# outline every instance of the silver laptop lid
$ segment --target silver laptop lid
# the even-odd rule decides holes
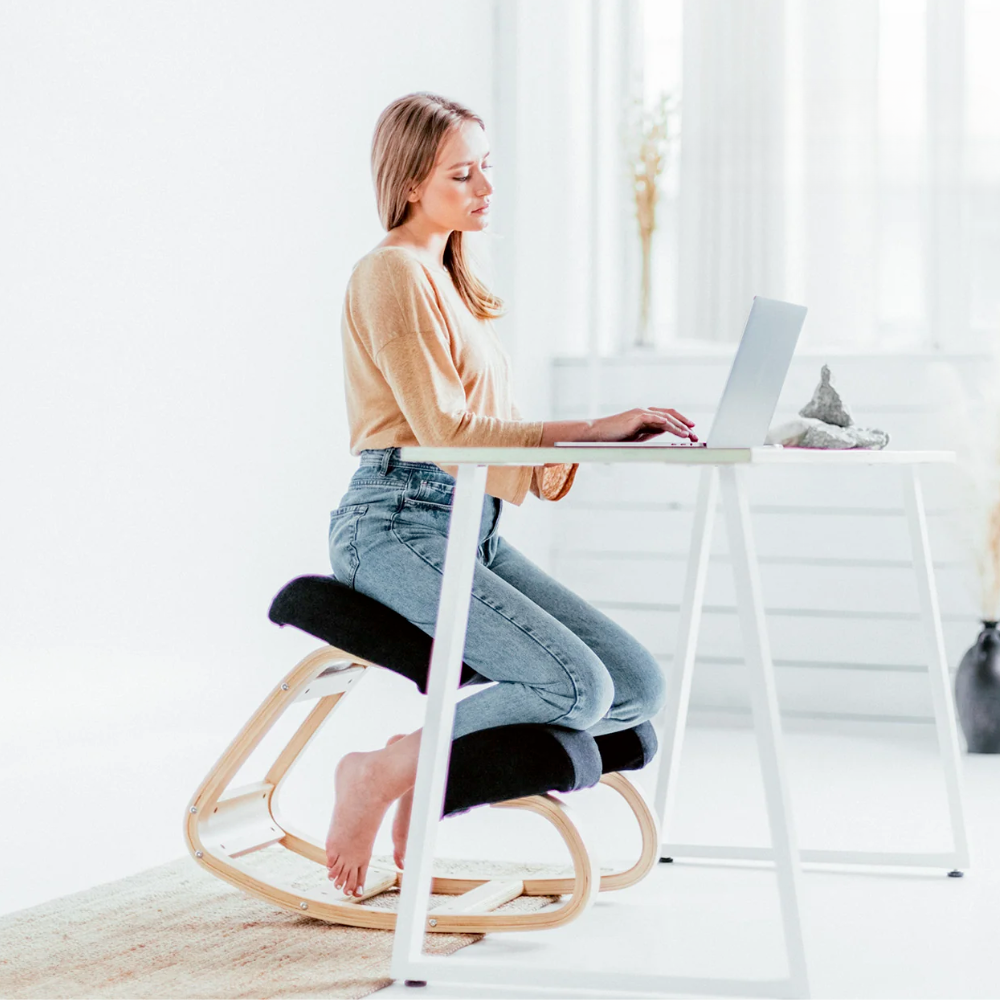
[[[755,296],[746,323],[707,441],[709,448],[739,448],[760,446],[764,443],[797,342],[807,310],[804,306]]]

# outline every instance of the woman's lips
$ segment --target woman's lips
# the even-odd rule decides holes
[[[479,209],[475,210],[472,214],[482,214],[489,211],[490,206],[486,205]]]

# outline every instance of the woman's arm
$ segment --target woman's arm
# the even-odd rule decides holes
[[[694,441],[699,440],[693,431],[694,423],[673,409],[652,407],[634,409],[606,417],[592,420],[550,421],[544,422],[540,446],[550,446],[557,441],[640,441],[668,431],[676,436]]]

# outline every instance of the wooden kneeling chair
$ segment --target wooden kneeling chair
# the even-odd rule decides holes
[[[301,576],[291,581],[274,597],[268,617],[278,625],[293,625],[328,643],[303,658],[279,683],[231,743],[191,799],[185,819],[185,840],[197,863],[234,886],[285,909],[335,923],[393,930],[397,913],[364,902],[399,885],[404,872],[370,865],[361,897],[347,896],[330,883],[308,890],[292,887],[289,879],[269,878],[240,860],[253,852],[278,844],[326,869],[325,843],[280,823],[275,805],[281,782],[325,721],[371,667],[381,666],[407,677],[425,694],[433,639],[393,610],[327,576]],[[454,815],[481,805],[530,811],[552,823],[566,844],[573,862],[574,877],[529,879],[433,878],[432,892],[456,897],[430,911],[427,930],[434,932],[481,932],[556,927],[576,917],[592,902],[596,892],[624,888],[642,879],[656,862],[659,842],[657,824],[640,790],[619,772],[644,767],[656,753],[656,735],[648,722],[634,728],[594,738],[587,733],[550,725],[522,724],[497,727],[461,736],[452,745],[443,816]],[[631,868],[600,876],[565,803],[551,793],[591,787],[600,782],[615,790],[631,808],[643,836],[640,857]],[[316,704],[259,782],[230,790],[229,784],[258,744],[291,704],[312,699]],[[568,895],[560,907],[520,915],[488,912],[519,895]],[[476,672],[463,663],[462,685],[478,678]]]

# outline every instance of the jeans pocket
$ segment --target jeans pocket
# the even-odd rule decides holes
[[[433,500],[407,496],[402,499],[402,509],[428,513],[441,512],[446,516],[450,515],[452,508],[451,503],[444,503]]]
[[[349,504],[331,511],[329,533],[329,550],[331,569],[335,578],[353,589],[355,577],[360,563],[357,545],[357,532],[359,523],[368,510],[368,504]]]

